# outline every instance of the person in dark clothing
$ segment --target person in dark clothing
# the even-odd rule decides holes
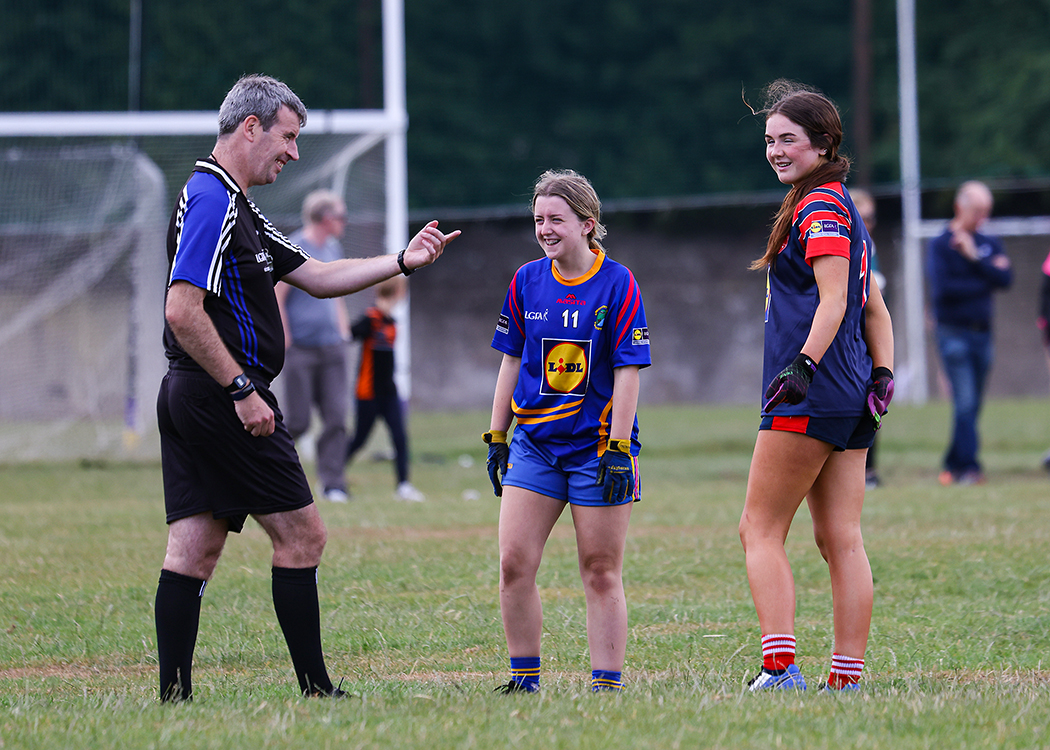
[[[392,311],[405,295],[405,283],[403,278],[397,277],[377,285],[375,303],[351,328],[352,338],[362,344],[356,391],[355,435],[346,451],[346,463],[350,462],[367,441],[377,418],[381,417],[387,425],[394,448],[396,484],[395,498],[411,502],[422,502],[426,497],[409,482],[409,452],[401,402],[394,377],[395,370],[394,347],[397,331]]]
[[[993,315],[992,295],[996,290],[1008,288],[1012,282],[1011,264],[999,240],[978,231],[991,214],[994,199],[987,186],[977,180],[962,183],[956,194],[953,217],[944,231],[929,242],[928,275],[937,330],[937,342],[945,373],[951,386],[953,407],[953,427],[939,480],[942,485],[959,484],[979,484],[986,481],[978,456],[979,445],[978,422],[987,378],[993,359],[992,319]]]
[[[289,162],[299,159],[297,138],[307,119],[307,109],[287,85],[267,76],[242,77],[229,91],[218,113],[219,134],[209,158],[198,160],[172,212],[166,245],[170,267],[165,304],[164,348],[170,366],[160,386],[157,407],[168,538],[155,601],[160,697],[163,702],[192,699],[191,669],[204,591],[216,568],[229,534],[241,531],[249,514],[265,530],[272,544],[272,598],[302,695],[332,697],[345,695],[330,680],[321,646],[317,571],[327,534],[270,384],[282,368],[285,354],[284,337],[274,286],[281,279],[319,298],[345,295],[434,262],[458,231],[445,235],[430,221],[399,255],[322,262],[311,257],[272,226],[244,191],[273,182]]]

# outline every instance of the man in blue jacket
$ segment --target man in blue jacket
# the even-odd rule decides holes
[[[951,385],[954,415],[952,435],[939,478],[941,484],[979,484],[986,480],[977,458],[979,442],[977,424],[987,377],[993,358],[992,333],[992,292],[1009,287],[1012,281],[1011,265],[998,239],[977,232],[991,214],[994,199],[988,187],[979,181],[968,181],[960,186],[955,196],[954,215],[944,232],[930,241],[928,275],[937,327],[937,341],[945,372]]]

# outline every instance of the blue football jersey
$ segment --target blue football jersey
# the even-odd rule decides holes
[[[871,239],[846,188],[837,181],[814,189],[799,202],[786,244],[768,268],[762,391],[799,353],[809,334],[820,297],[811,264],[818,255],[837,255],[849,259],[849,276],[846,313],[835,337],[820,363],[806,398],[798,405],[780,404],[773,413],[780,416],[803,415],[818,417],[852,417],[862,415],[866,401],[866,389],[871,380],[872,363],[864,337],[864,309],[869,295]]]
[[[603,452],[609,436],[613,390],[613,369],[620,366],[650,366],[649,334],[639,287],[631,271],[599,251],[592,267],[584,276],[566,281],[547,257],[526,264],[514,273],[491,345],[501,352],[522,359],[512,405],[518,429],[526,431],[531,439],[549,446],[556,455],[588,450]],[[639,451],[637,417],[632,428],[632,454]]]

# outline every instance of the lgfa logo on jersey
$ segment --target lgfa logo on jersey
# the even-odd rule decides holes
[[[541,395],[582,395],[586,393],[589,377],[590,340],[570,341],[555,339],[543,339],[542,344],[544,368],[544,376],[541,385]]]
[[[255,255],[255,260],[264,266],[264,272],[268,273],[273,271],[273,261],[272,257],[267,250],[264,249]]]

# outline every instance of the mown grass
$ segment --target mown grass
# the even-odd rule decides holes
[[[894,406],[877,448],[884,486],[868,494],[865,537],[875,577],[876,604],[863,695],[748,695],[743,688],[759,662],[758,634],[736,531],[756,421],[753,408],[679,406],[642,409],[644,501],[634,507],[626,574],[631,623],[624,695],[591,695],[583,607],[570,521],[562,519],[549,543],[540,575],[545,613],[543,692],[534,696],[493,696],[507,666],[497,601],[495,525],[499,508],[484,474],[483,414],[413,414],[414,481],[429,497],[424,504],[395,503],[390,463],[360,459],[350,470],[355,500],[346,505],[320,504],[331,536],[320,573],[323,637],[331,671],[355,697],[344,702],[308,701],[297,697],[286,648],[271,609],[268,542],[257,526],[232,537],[204,599],[195,668],[196,699],[191,705],[158,705],[152,605],[166,535],[157,465],[56,464],[0,467],[0,747],[428,747],[638,747],[1050,747],[1050,482],[1039,461],[1050,440],[1050,401],[990,402],[982,422],[988,485],[943,488],[935,480],[950,418],[946,405]],[[803,509],[788,541],[797,581],[799,662],[813,684],[825,676],[831,645],[830,600],[826,569],[813,544]]]

